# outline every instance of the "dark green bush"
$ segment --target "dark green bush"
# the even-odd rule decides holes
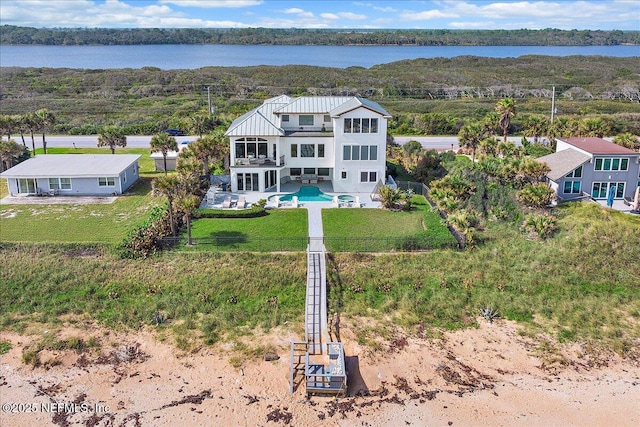
[[[228,209],[216,209],[200,208],[193,211],[193,218],[199,219],[200,218],[254,218],[268,215],[268,212],[261,206],[255,205],[247,209],[238,210]]]

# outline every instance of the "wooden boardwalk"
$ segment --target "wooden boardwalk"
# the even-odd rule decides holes
[[[290,389],[290,393],[294,392],[298,385],[304,381],[307,396],[314,394],[323,394],[344,395],[346,391],[346,375],[342,343],[329,342],[329,337],[327,325],[326,268],[325,246],[310,243],[307,253],[308,262],[307,271],[307,282],[305,302],[305,342],[291,342]]]

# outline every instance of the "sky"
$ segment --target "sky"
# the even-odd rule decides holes
[[[0,0],[0,24],[35,27],[124,28],[244,28],[249,27],[282,28],[415,29],[533,29],[555,28],[565,30],[640,30],[640,0],[442,0],[424,1],[384,0],[297,0],[293,1],[277,0]]]

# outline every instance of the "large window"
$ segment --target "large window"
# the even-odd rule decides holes
[[[259,156],[267,157],[267,140],[263,138],[247,137],[245,138],[241,138],[236,140],[235,147],[235,158],[256,158]]]
[[[563,193],[566,194],[580,194],[581,192],[581,181],[570,181],[570,180],[564,182],[564,186]]]
[[[290,171],[290,176],[301,176],[302,172],[301,168],[291,168]]]
[[[378,133],[378,118],[344,118],[344,133]]]
[[[624,171],[628,170],[628,158],[595,158],[595,171]]]
[[[354,160],[377,161],[377,146],[357,145],[343,145],[343,161]]]
[[[293,159],[294,158],[298,157],[298,145],[296,144],[292,144],[291,146],[290,155]]]
[[[18,193],[28,194],[32,194],[36,193],[37,186],[36,184],[36,180],[34,179],[17,179],[18,189]]]
[[[582,177],[582,166],[579,167],[568,174],[567,173],[566,177],[571,178],[578,178]]]
[[[610,187],[615,187],[615,192],[614,197],[618,199],[623,198],[624,196],[625,182],[613,182],[609,183],[605,182],[594,182],[592,186],[592,197],[595,199],[606,199],[608,196],[608,191]]]
[[[48,179],[49,185],[49,189],[54,190],[71,190],[71,179],[69,178],[50,178]]]
[[[375,171],[361,171],[360,174],[360,182],[363,183],[372,182],[376,182],[377,180],[377,172]]]
[[[318,144],[318,157],[320,158],[324,158],[325,156],[325,145],[323,144]]]
[[[299,118],[299,125],[302,126],[313,126],[314,124],[314,116],[312,115],[300,115]]]
[[[115,185],[115,178],[113,177],[99,177],[98,179],[98,183],[99,187],[114,187]]]
[[[258,174],[256,173],[249,173],[245,174],[239,173],[237,176],[237,185],[239,191],[258,191],[259,187]]]
[[[301,144],[301,157],[315,157],[315,145],[313,144]]]

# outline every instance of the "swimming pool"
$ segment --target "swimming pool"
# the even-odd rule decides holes
[[[275,197],[279,197],[279,200],[285,202],[292,201],[293,197],[297,196],[300,202],[333,202],[333,196],[322,192],[317,186],[302,186],[299,191],[294,193],[273,195],[268,198],[269,201],[273,201]],[[356,199],[350,195],[338,195],[338,200],[345,202],[352,202]]]

